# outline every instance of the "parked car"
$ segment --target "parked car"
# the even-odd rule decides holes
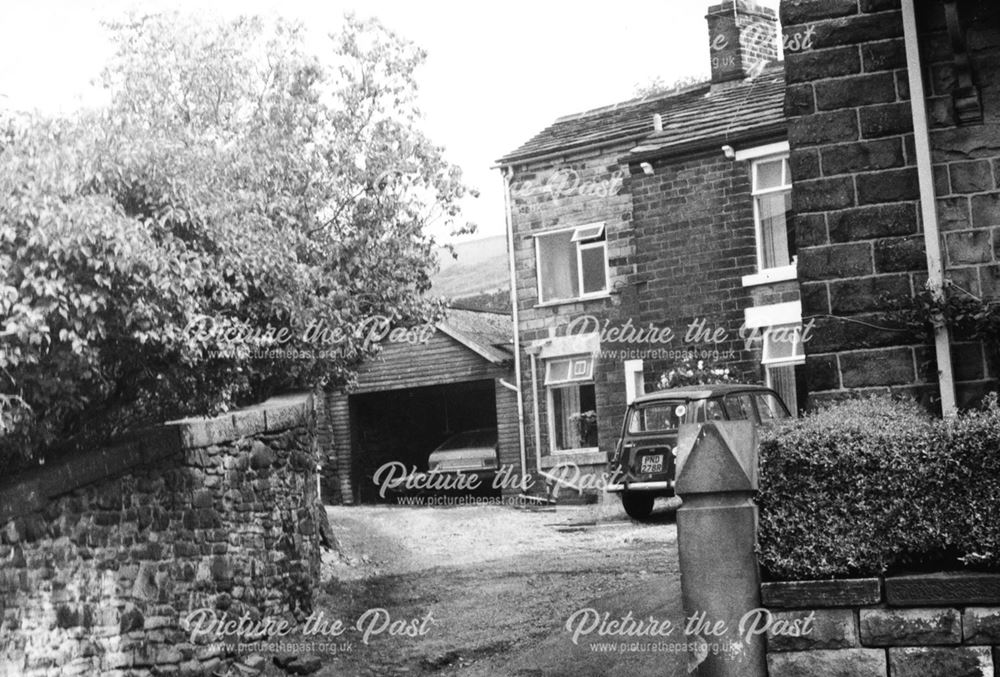
[[[627,409],[620,438],[609,464],[609,473],[613,481],[605,490],[619,494],[626,513],[634,519],[643,519],[651,513],[655,497],[674,495],[678,430],[680,423],[696,423],[717,420],[750,420],[759,425],[766,425],[776,420],[790,417],[789,410],[775,391],[763,386],[739,384],[720,384],[673,388],[638,397]]]
[[[491,483],[499,467],[497,432],[496,428],[486,428],[465,431],[452,436],[434,450],[428,457],[428,473],[461,473],[469,475],[473,474],[479,476],[483,484]]]

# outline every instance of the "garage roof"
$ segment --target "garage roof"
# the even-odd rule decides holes
[[[491,312],[449,308],[444,320],[438,323],[438,329],[491,362],[498,364],[510,361],[513,357],[513,330],[512,319],[509,314]]]

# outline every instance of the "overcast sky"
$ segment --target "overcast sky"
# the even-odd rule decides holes
[[[480,236],[504,233],[502,182],[493,162],[560,116],[632,98],[636,86],[658,77],[669,83],[685,75],[708,75],[707,0],[631,0],[627,2],[576,2],[560,0],[449,1],[435,0],[59,0],[3,0],[0,35],[0,106],[56,112],[99,100],[90,84],[111,52],[100,20],[124,16],[131,9],[143,11],[172,10],[226,16],[245,14],[279,15],[299,19],[320,35],[336,30],[345,11],[375,18],[428,51],[428,60],[418,75],[428,135],[446,148],[449,159],[464,169],[468,182],[481,190],[481,197],[465,206],[467,216],[478,224]],[[775,7],[778,0],[765,0],[764,4]]]

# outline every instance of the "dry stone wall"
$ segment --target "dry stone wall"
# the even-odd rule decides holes
[[[75,456],[0,485],[0,675],[93,675],[210,674],[231,658],[223,645],[193,642],[182,621],[193,611],[202,608],[232,617],[301,619],[310,612],[313,583],[318,580],[320,549],[313,402],[310,396],[275,398],[259,406],[212,419],[189,419],[140,433],[124,445]]]

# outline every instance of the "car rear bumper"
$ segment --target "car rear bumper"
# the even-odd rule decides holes
[[[604,490],[609,493],[620,493],[625,491],[650,492],[658,492],[669,493],[674,490],[674,481],[647,481],[643,482],[629,482],[608,484]]]

